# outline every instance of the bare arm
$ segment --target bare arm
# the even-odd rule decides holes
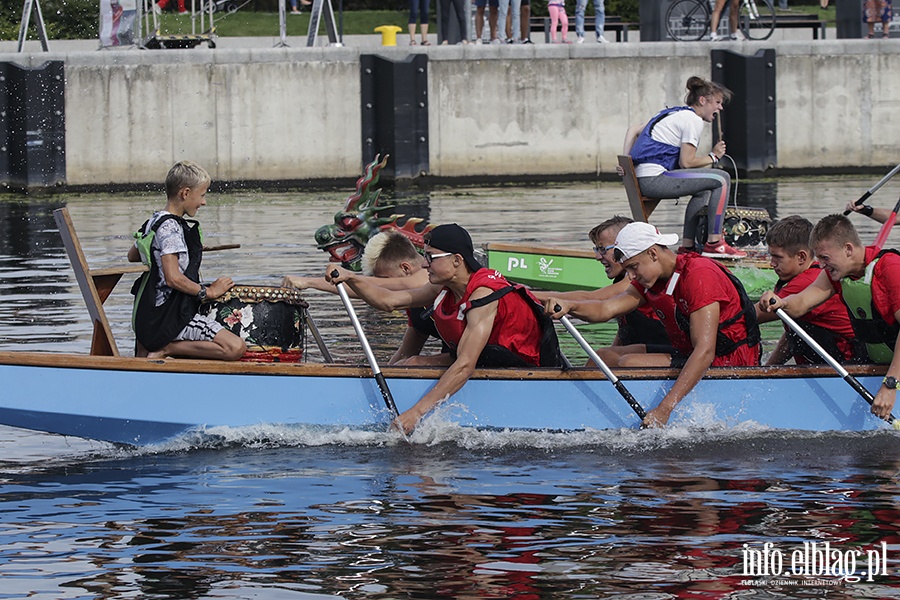
[[[782,308],[791,317],[798,318],[829,299],[835,292],[828,277],[827,271],[823,269],[811,285],[799,292],[780,299],[773,291],[765,291],[757,304],[758,312],[774,314],[777,309]]]
[[[886,223],[891,214],[892,210],[893,209],[872,207],[873,211],[868,217],[880,223]],[[858,206],[851,200],[844,209],[854,212],[860,213],[868,206],[864,204]],[[900,214],[897,214],[894,224],[900,221]]]
[[[422,334],[412,327],[408,326],[399,347],[389,361],[388,365],[395,365],[400,361],[409,357],[418,355],[420,353],[428,339],[428,336]]]
[[[411,432],[419,420],[439,403],[448,398],[462,388],[474,372],[478,358],[488,342],[497,312],[497,302],[491,303],[466,312],[466,325],[457,350],[457,358],[444,373],[433,388],[426,393],[414,406],[399,416],[399,425],[407,432]],[[486,296],[492,291],[487,288],[477,288],[470,297],[474,299]]]
[[[625,292],[630,285],[630,281],[627,277],[618,282],[613,283],[606,287],[594,290],[579,290],[567,292],[531,291],[542,302],[552,297],[571,301],[575,302],[588,300],[599,301],[607,300],[621,293]]]
[[[344,282],[356,292],[357,296],[371,306],[380,310],[389,311],[408,308],[430,306],[440,291],[440,286],[429,284],[419,288],[408,290],[390,290],[375,284],[371,277],[367,277],[336,266],[329,266],[326,272],[326,280],[333,284]]]
[[[665,396],[658,406],[648,412],[644,420],[645,425],[654,427],[666,424],[673,409],[696,385],[700,381],[715,358],[716,335],[718,331],[719,319],[719,304],[715,302],[691,313],[690,318],[691,339],[693,350],[679,374],[673,386]]]
[[[613,297],[603,301],[594,301],[590,300],[572,302],[555,296],[544,300],[545,312],[555,318],[568,314],[589,322],[605,322],[621,315],[629,313],[638,308],[645,301],[631,284],[625,291]],[[558,304],[561,310],[555,310]]]
[[[178,264],[178,259],[176,254],[166,254],[161,256],[161,269],[164,275],[166,283],[169,287],[191,296],[198,296],[201,286],[184,275],[180,270]],[[207,297],[212,299],[220,297],[233,287],[234,283],[230,277],[220,277],[207,287]]]
[[[783,333],[777,343],[775,348],[765,364],[768,366],[785,364],[791,357],[787,340],[787,334]]]
[[[635,142],[642,131],[649,121],[647,121],[640,124],[630,126],[626,132],[623,147],[623,154],[628,155],[631,151]]]
[[[129,249],[127,254],[127,258],[129,262],[141,262],[140,253],[135,245],[132,245]]]
[[[882,384],[875,395],[875,399],[871,410],[873,414],[882,418],[886,418],[890,415],[896,400],[896,390],[887,388]],[[886,374],[894,377],[900,380],[900,335],[895,342],[893,357]],[[897,311],[894,316],[896,320],[900,315],[900,311]]]

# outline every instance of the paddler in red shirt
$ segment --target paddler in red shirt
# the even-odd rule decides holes
[[[809,220],[798,215],[790,215],[779,220],[767,230],[766,239],[771,265],[778,278],[774,291],[779,297],[783,298],[800,292],[813,283],[822,271],[809,244],[810,236],[813,226]],[[866,358],[865,348],[856,339],[846,307],[836,295],[797,319],[797,323],[835,359],[842,363],[863,362]],[[824,360],[785,324],[785,331],[766,363],[772,365],[783,364],[793,356],[796,364],[824,364]],[[764,312],[757,308],[757,318],[761,324],[779,319],[774,313]]]
[[[900,327],[900,255],[894,250],[881,250],[874,246],[864,246],[851,222],[842,215],[834,214],[822,218],[811,231],[810,244],[823,267],[815,281],[801,292],[782,298],[771,292],[765,292],[759,302],[759,310],[773,312],[782,307],[790,317],[798,318],[837,294],[845,304],[856,336],[865,343],[870,363],[890,365],[876,395],[870,412],[883,419],[889,416],[895,403],[900,371],[900,353],[897,346]]]
[[[424,260],[430,283],[420,288],[394,291],[376,285],[355,273],[336,267],[328,267],[326,279],[333,283],[345,282],[362,299],[375,308],[386,311],[425,306],[433,306],[432,316],[438,333],[451,349],[449,354],[410,357],[401,364],[449,367],[435,386],[410,409],[400,414],[398,425],[409,434],[423,416],[463,387],[477,367],[516,367],[561,366],[561,356],[552,323],[543,317],[539,302],[523,286],[512,285],[496,271],[484,268],[475,258],[471,238],[466,230],[455,223],[437,226],[425,235]]]
[[[676,353],[631,354],[621,357],[620,366],[678,366],[682,368],[674,384],[657,407],[647,412],[643,425],[655,427],[667,424],[673,409],[697,384],[710,366],[754,366],[760,363],[760,336],[755,310],[739,281],[725,267],[696,253],[677,254],[666,247],[679,242],[678,234],[662,235],[655,226],[640,221],[624,226],[616,238],[615,256],[632,279],[632,284],[625,292],[605,301],[567,301],[553,297],[545,302],[545,310],[555,318],[569,313],[588,322],[605,322],[649,303],[664,325]]]

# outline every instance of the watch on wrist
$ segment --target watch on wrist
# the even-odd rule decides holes
[[[874,211],[874,207],[870,205],[863,205],[859,212],[865,216],[867,217],[871,217]]]
[[[207,286],[204,284],[200,284],[200,289],[197,295],[197,297],[200,301],[201,302],[205,302],[207,299]]]
[[[715,165],[718,161],[718,157],[712,152],[710,152],[708,156],[710,157],[712,161],[712,165]]]
[[[896,390],[898,387],[898,381],[895,377],[891,376],[886,376],[883,380],[883,385],[887,388]]]

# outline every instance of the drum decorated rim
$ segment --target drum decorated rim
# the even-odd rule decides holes
[[[242,301],[249,302],[260,302],[264,301],[275,302],[282,302],[306,308],[308,305],[301,295],[301,291],[295,288],[269,286],[249,285],[236,285],[217,300],[223,302],[236,298]]]

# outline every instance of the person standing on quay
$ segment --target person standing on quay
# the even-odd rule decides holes
[[[605,0],[593,0],[595,12],[595,25],[596,39],[598,43],[606,43],[609,41],[604,37],[605,19]],[[585,31],[584,23],[585,21],[585,13],[588,0],[576,0],[575,15],[575,27],[578,44],[584,43]]]

